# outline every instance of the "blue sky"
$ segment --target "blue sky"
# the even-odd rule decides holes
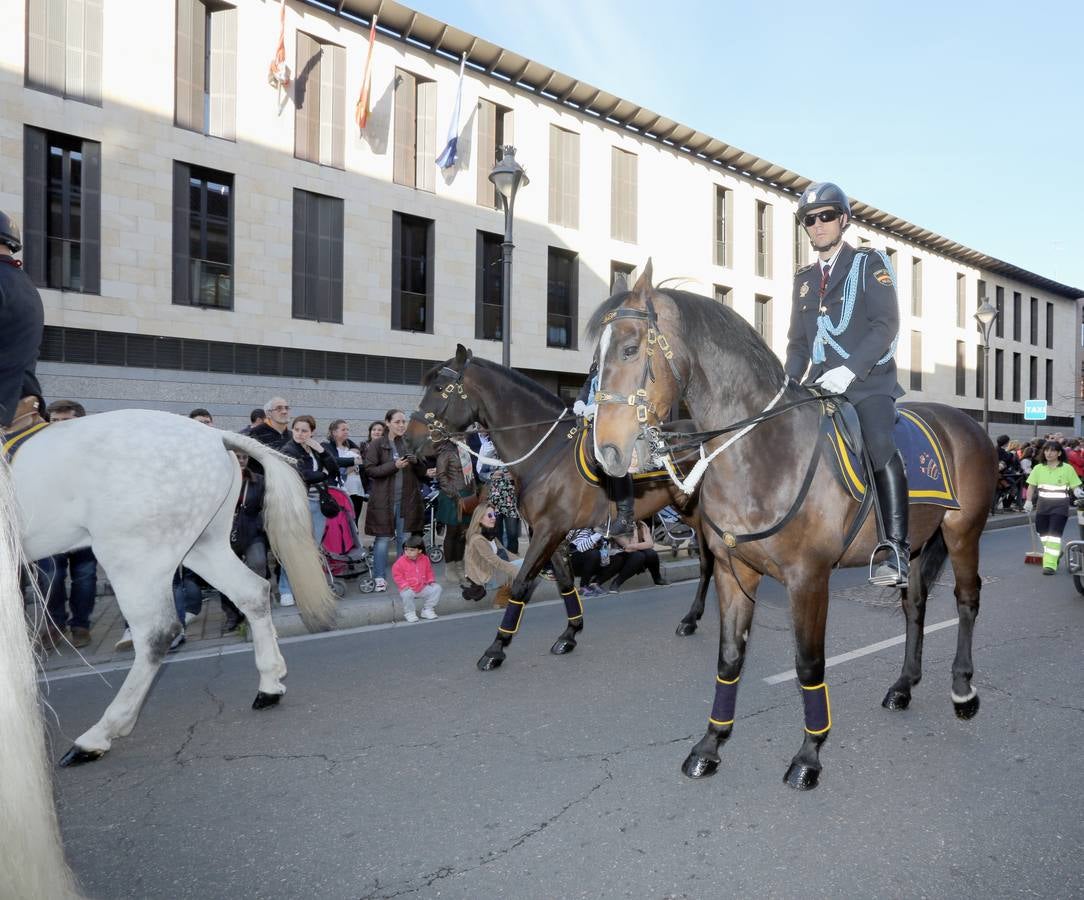
[[[813,179],[837,181],[849,195],[992,256],[1084,290],[1084,43],[1084,4],[1076,2],[884,2],[820,3],[681,0],[665,4],[634,0],[413,0],[410,7],[637,103]]]

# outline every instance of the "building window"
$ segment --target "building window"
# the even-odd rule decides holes
[[[1021,354],[1014,351],[1012,361],[1012,400],[1019,403],[1021,399]]]
[[[422,78],[408,71],[396,68],[394,84],[394,134],[393,177],[394,183],[431,192],[435,191],[436,155],[436,83]]]
[[[966,344],[962,341],[956,341],[956,396],[966,396]]]
[[[793,224],[793,247],[794,267],[796,271],[806,264],[807,256],[808,239],[800,221],[795,217]]]
[[[956,324],[958,328],[966,328],[966,280],[964,274],[958,273],[956,276]]]
[[[1005,309],[1004,288],[1000,286],[995,286],[995,307],[997,312],[997,316],[995,320],[995,336],[1002,339],[1004,335]]]
[[[988,301],[986,293],[986,282],[981,279],[977,280],[976,303],[975,309],[976,313],[983,303]],[[982,334],[982,327],[979,321],[975,318],[976,330],[979,334]]]
[[[716,284],[713,291],[714,299],[723,305],[728,307],[733,308],[733,292],[731,288],[723,285]]]
[[[299,31],[297,35],[297,65],[293,91],[295,111],[295,145],[294,154],[296,158],[341,169],[344,168],[345,134],[345,48],[326,42]]]
[[[1030,297],[1030,343],[1034,346],[1038,346],[1038,299],[1035,297]]]
[[[434,224],[432,220],[394,212],[393,217],[392,312],[392,330],[433,333],[434,259]]]
[[[237,13],[235,8],[210,0],[177,0],[176,10],[175,85],[175,124],[179,127],[231,140],[235,140],[236,96]]]
[[[733,210],[733,192],[721,186],[716,185],[714,196],[714,250],[713,261],[716,266],[732,267],[732,232]]]
[[[994,377],[995,383],[994,400],[1002,400],[1004,396],[1004,351],[1000,348],[994,350],[995,356],[995,368]]]
[[[24,131],[24,211],[23,234],[25,271],[36,285],[62,290],[96,294],[100,292],[101,176],[101,144],[72,136],[26,127]]]
[[[1013,292],[1013,318],[1012,339],[1015,341],[1021,341],[1022,325],[1022,297],[1020,292]]]
[[[103,28],[103,0],[27,0],[25,82],[27,87],[100,106],[102,101],[101,83]]]
[[[174,166],[173,269],[173,300],[175,304],[231,309],[233,304],[233,240],[234,196],[232,175],[175,161]]]
[[[1029,390],[1028,399],[1038,399],[1039,395],[1038,388],[1038,359],[1034,356],[1029,356]]]
[[[293,291],[292,318],[324,322],[343,323],[344,200],[295,189],[293,195],[293,265],[292,278]]]
[[[1053,404],[1054,400],[1053,395],[1053,360],[1047,359],[1045,362],[1045,399],[1048,404]]]
[[[982,347],[977,348],[976,363],[976,378],[975,382],[976,392],[976,397],[980,399],[984,397],[986,390],[985,382],[986,356]]]
[[[772,335],[772,297],[758,294],[755,298],[754,311],[754,328],[767,344],[771,345]]]
[[[922,333],[919,331],[911,331],[911,338],[910,390],[922,391]]]
[[[613,147],[611,151],[611,237],[616,240],[632,243],[637,242],[637,219],[638,199],[637,188],[637,165],[638,159],[635,154]]]
[[[911,290],[911,308],[912,316],[917,317],[921,317],[923,313],[923,286],[922,261],[918,258],[912,258],[911,275],[912,279]]]
[[[770,204],[758,201],[756,205],[756,275],[770,279],[772,275],[772,208]]]
[[[894,281],[897,281],[897,275],[898,269],[896,261],[897,259],[897,251],[890,247],[886,249],[886,255],[892,271]]]
[[[477,339],[499,341],[503,339],[502,325],[503,321],[502,288],[503,281],[502,250],[503,236],[478,230],[476,241],[476,288],[475,335]]]
[[[635,269],[634,265],[611,260],[610,271],[610,295],[614,296],[620,291],[627,291],[631,289],[633,282],[632,276]],[[624,286],[619,286],[618,279],[622,279]]]
[[[1050,302],[1046,302],[1046,340],[1045,344],[1047,349],[1053,349],[1054,345],[1054,305]]]
[[[489,178],[493,166],[501,156],[503,147],[514,143],[512,110],[481,98],[478,102],[478,134],[477,201],[479,205],[491,208],[501,208],[495,189]]]
[[[548,195],[549,207],[549,223],[574,228],[578,228],[579,189],[580,173],[580,134],[550,125],[549,191]]]
[[[547,346],[568,349],[576,349],[577,343],[576,325],[577,309],[577,255],[572,252],[549,247],[548,254],[547,301]]]

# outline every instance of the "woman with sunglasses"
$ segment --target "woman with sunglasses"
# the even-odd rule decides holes
[[[870,580],[880,586],[906,587],[910,552],[908,537],[908,490],[904,463],[894,442],[895,400],[904,393],[899,384],[894,358],[899,328],[895,273],[885,252],[868,247],[855,248],[841,240],[851,214],[848,198],[836,184],[816,182],[805,189],[798,202],[797,216],[819,258],[815,262],[796,271],[784,372],[791,379],[818,386],[825,393],[843,395],[856,409],[873,469],[873,479],[891,551]]]
[[[467,532],[467,539],[464,563],[466,578],[478,585],[487,586],[498,576],[502,576],[510,582],[518,573],[523,560],[500,544],[497,538],[496,512],[491,505],[480,503],[473,516]]]

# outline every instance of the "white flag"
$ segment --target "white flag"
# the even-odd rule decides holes
[[[461,59],[457,92],[445,147],[436,160],[436,164],[442,169],[446,169],[455,165],[457,161],[457,149],[465,63],[465,53]]]

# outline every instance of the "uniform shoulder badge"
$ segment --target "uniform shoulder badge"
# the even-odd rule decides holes
[[[810,286],[808,282],[803,282],[799,290],[799,297],[804,298],[808,294],[810,290]]]
[[[882,268],[873,273],[876,280],[880,283],[886,285],[893,285],[892,274],[886,269]]]
[[[812,269],[815,263],[809,263],[809,264],[796,268],[795,272],[795,276],[800,275]]]

